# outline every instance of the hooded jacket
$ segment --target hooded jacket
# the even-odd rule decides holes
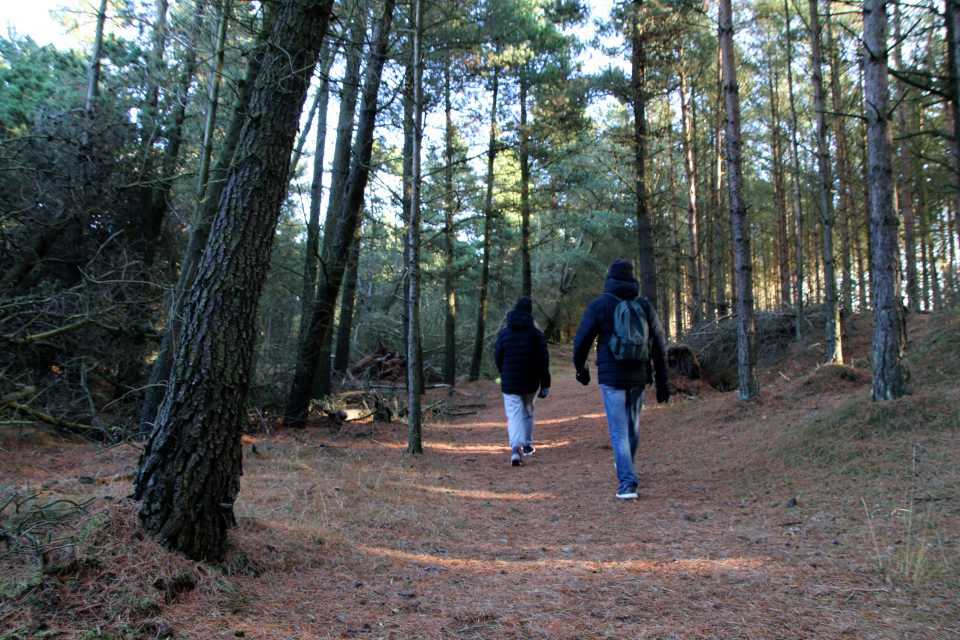
[[[540,387],[549,388],[551,383],[549,368],[549,357],[546,340],[541,330],[535,327],[532,313],[515,309],[507,313],[507,325],[498,334],[495,347],[495,361],[501,376],[501,387],[504,394],[522,394],[535,393]]]
[[[594,342],[598,342],[596,361],[598,373],[597,378],[600,383],[618,388],[641,387],[654,383],[653,370],[658,384],[666,384],[669,378],[666,356],[666,348],[664,332],[657,312],[646,298],[639,296],[639,282],[634,278],[624,279],[609,276],[604,283],[604,294],[591,301],[584,313],[574,340],[574,364],[578,371],[586,367],[587,358]],[[623,299],[637,299],[647,317],[651,342],[651,360],[646,363],[621,363],[615,359],[608,345],[614,331],[614,311],[619,301],[608,293]]]

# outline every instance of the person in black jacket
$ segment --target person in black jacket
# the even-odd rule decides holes
[[[535,448],[533,444],[534,406],[536,396],[544,399],[548,395],[551,382],[549,367],[549,356],[544,333],[534,325],[531,299],[523,295],[517,302],[514,309],[507,314],[507,325],[498,333],[495,349],[495,361],[499,371],[508,425],[508,434],[511,451],[511,466],[522,465],[521,455],[533,455]]]
[[[654,382],[654,369],[658,404],[670,401],[664,332],[657,312],[646,298],[639,297],[639,283],[633,276],[633,265],[629,260],[619,259],[611,263],[604,287],[604,293],[590,302],[582,318],[574,340],[574,362],[577,380],[587,386],[591,379],[586,359],[595,340],[597,344],[596,361],[619,483],[616,498],[636,500],[638,480],[633,463],[638,443],[639,431],[639,416],[642,406],[645,387]],[[649,328],[650,346],[650,360],[646,362],[616,361],[608,344],[614,333],[614,310],[622,299],[636,299],[645,313]]]

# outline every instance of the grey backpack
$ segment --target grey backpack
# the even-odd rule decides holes
[[[636,299],[630,300],[622,299],[610,293],[606,293],[619,301],[614,310],[614,332],[608,343],[609,348],[615,359],[619,362],[647,362],[650,358],[649,335],[649,324],[644,310]]]

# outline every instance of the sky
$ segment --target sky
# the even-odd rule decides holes
[[[11,27],[17,31],[31,37],[41,45],[54,43],[60,48],[70,48],[77,45],[77,40],[71,36],[65,34],[65,29],[50,16],[50,11],[62,3],[62,0],[6,0],[2,16],[4,32]]]

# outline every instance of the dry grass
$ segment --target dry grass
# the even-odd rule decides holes
[[[90,444],[56,438],[49,431],[5,432],[0,443],[0,489],[38,495],[32,502],[97,499],[86,508],[50,523],[49,546],[74,545],[47,552],[45,569],[28,554],[1,559],[0,638],[155,638],[465,638],[948,638],[960,635],[960,497],[958,407],[955,355],[943,348],[958,336],[957,314],[911,318],[914,396],[881,405],[869,403],[869,324],[858,318],[844,345],[851,366],[817,367],[815,349],[792,347],[785,359],[764,364],[762,396],[750,403],[688,383],[668,406],[648,405],[641,419],[640,501],[618,501],[600,393],[572,381],[569,349],[554,349],[554,390],[537,408],[537,454],[519,469],[509,467],[502,403],[497,388],[484,382],[458,387],[456,402],[487,404],[477,414],[426,425],[424,457],[407,455],[405,424],[364,423],[339,432],[321,428],[246,437],[244,475],[231,554],[220,566],[192,563],[165,552],[139,531],[135,505],[125,500],[137,452],[124,446],[96,455]],[[9,509],[1,514],[6,527],[17,519]]]

